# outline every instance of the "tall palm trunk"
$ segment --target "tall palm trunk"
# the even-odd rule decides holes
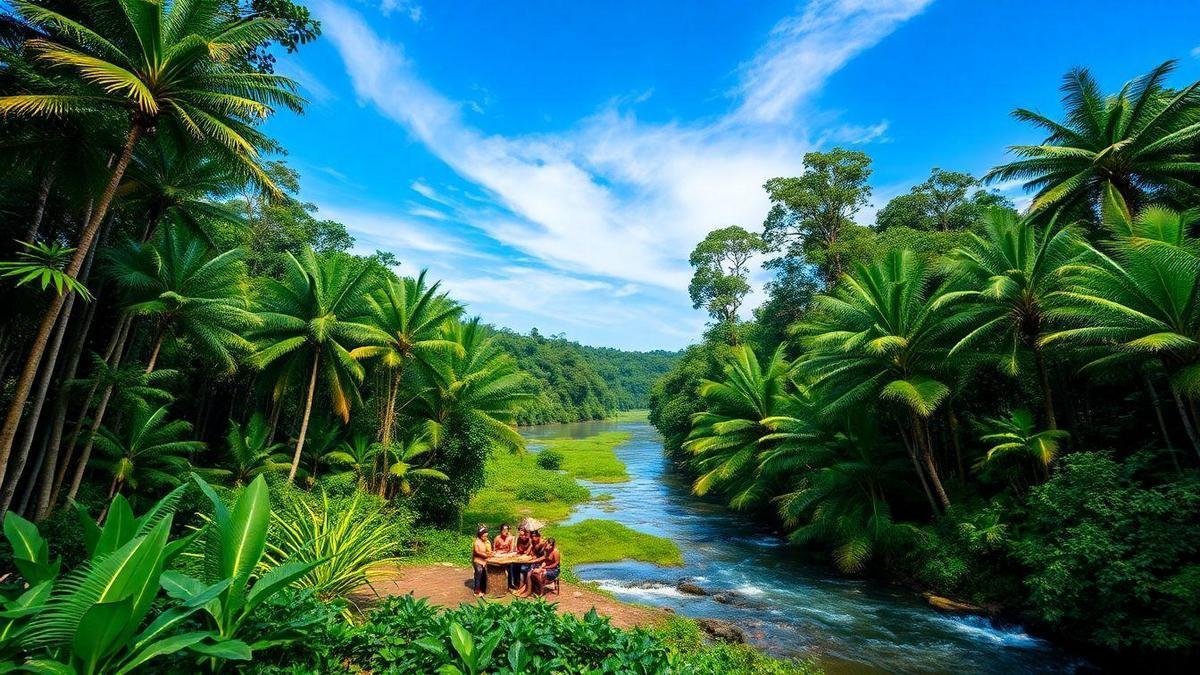
[[[933,456],[932,442],[929,433],[927,422],[924,418],[915,417],[916,434],[920,439],[920,445],[922,449],[922,458],[932,486],[943,509],[950,509],[950,501],[941,481]]]
[[[914,439],[910,437],[903,423],[897,420],[900,431],[900,436],[913,465],[914,471],[918,477],[932,512],[936,517],[939,513],[938,506],[920,463],[918,457]],[[916,432],[914,427],[913,434],[915,436]]]
[[[62,311],[66,301],[66,294],[54,296],[44,315],[26,359],[0,433],[0,484],[5,479],[12,447],[44,353],[50,340],[52,330]],[[70,277],[77,278],[125,171],[132,157],[134,148],[141,133],[141,127],[134,123],[128,134],[120,156],[96,208],[84,227],[71,260],[64,271]]]
[[[39,232],[52,186],[56,176],[55,167],[57,161],[52,161],[48,167],[39,187],[39,193],[34,215],[24,240],[31,243],[36,240]]]
[[[1035,345],[1033,349],[1035,357],[1036,368],[1038,372],[1039,382],[1042,390],[1044,411],[1049,429],[1056,430],[1057,426],[1052,396],[1052,392],[1047,369],[1045,365],[1044,356],[1042,350]]]
[[[93,384],[81,409],[65,452],[61,454],[49,496],[46,502],[45,509],[47,513],[57,503],[80,438],[83,433],[83,426],[87,420],[87,415],[100,383],[98,379]],[[132,316],[125,316],[120,320],[106,351],[104,360],[114,368],[119,366],[132,322]],[[88,440],[84,443],[89,443],[103,418],[112,390],[111,385],[106,387],[102,393],[101,400],[93,417],[93,426],[89,428]]]
[[[1200,439],[1198,439],[1194,426],[1192,424],[1190,415],[1175,385],[1170,383],[1169,388],[1175,403],[1186,434],[1191,442],[1195,451],[1200,455]]]
[[[154,371],[165,337],[166,333],[165,329],[160,328],[145,370],[146,375]]]
[[[33,443],[37,434],[38,426],[50,386],[56,375],[58,358],[69,320],[78,295],[72,293],[67,299],[51,340],[45,357],[33,403],[25,421],[25,430],[20,443],[10,461],[12,469],[0,492],[0,519],[8,511],[21,481]],[[84,265],[79,274],[80,281],[86,283],[94,260],[95,246],[86,257]],[[36,480],[36,476],[32,476],[29,480]]]
[[[314,355],[313,365],[308,387],[305,406],[295,451],[287,480],[292,483],[298,470],[302,451],[310,418],[312,405],[314,397],[320,360],[320,351],[319,346]]]

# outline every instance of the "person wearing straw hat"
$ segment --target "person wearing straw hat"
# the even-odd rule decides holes
[[[481,524],[478,529],[476,538],[473,547],[472,561],[474,572],[474,592],[476,597],[484,597],[487,589],[487,560],[492,554],[492,546],[488,536],[488,527]]]

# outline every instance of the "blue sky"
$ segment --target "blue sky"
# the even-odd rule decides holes
[[[409,275],[424,267],[485,320],[524,332],[533,327],[591,344],[638,349],[679,348],[697,339],[707,318],[687,300],[688,252],[709,230],[733,224],[758,229],[768,208],[761,184],[770,177],[800,173],[803,153],[840,144],[864,150],[874,157],[873,204],[858,219],[869,224],[874,210],[925,177],[932,166],[980,174],[1004,159],[1007,145],[1041,140],[1007,115],[1017,105],[1057,115],[1061,75],[1075,65],[1089,66],[1109,91],[1167,58],[1180,59],[1175,82],[1200,80],[1200,2],[846,0],[726,2],[422,2],[418,0],[309,0],[325,36],[281,61],[278,71],[300,80],[311,103],[305,115],[280,114],[267,127],[289,150],[288,162],[302,173],[303,197],[349,227],[361,251],[392,250]],[[1018,186],[1001,185],[1008,195],[1020,201]]]

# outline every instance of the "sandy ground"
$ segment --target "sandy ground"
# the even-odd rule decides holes
[[[351,599],[359,606],[366,606],[380,598],[411,593],[438,605],[450,607],[475,601],[471,588],[471,570],[446,564],[436,565],[392,568],[353,595]],[[591,609],[610,617],[614,625],[623,628],[654,625],[664,620],[670,614],[665,610],[622,603],[593,590],[562,581],[560,594],[551,594],[547,599],[557,605],[558,610],[581,616]],[[505,602],[522,601],[510,595],[504,598],[486,600],[490,602]]]

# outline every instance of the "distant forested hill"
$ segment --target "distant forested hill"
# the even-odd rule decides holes
[[[526,408],[519,418],[520,424],[536,424],[601,419],[615,411],[648,407],[650,387],[658,377],[669,371],[679,358],[679,353],[660,350],[645,352],[622,351],[618,349],[585,346],[561,337],[544,337],[535,330],[528,336],[505,329],[494,329],[500,347],[515,357],[519,365],[538,385],[541,396],[538,402]]]

